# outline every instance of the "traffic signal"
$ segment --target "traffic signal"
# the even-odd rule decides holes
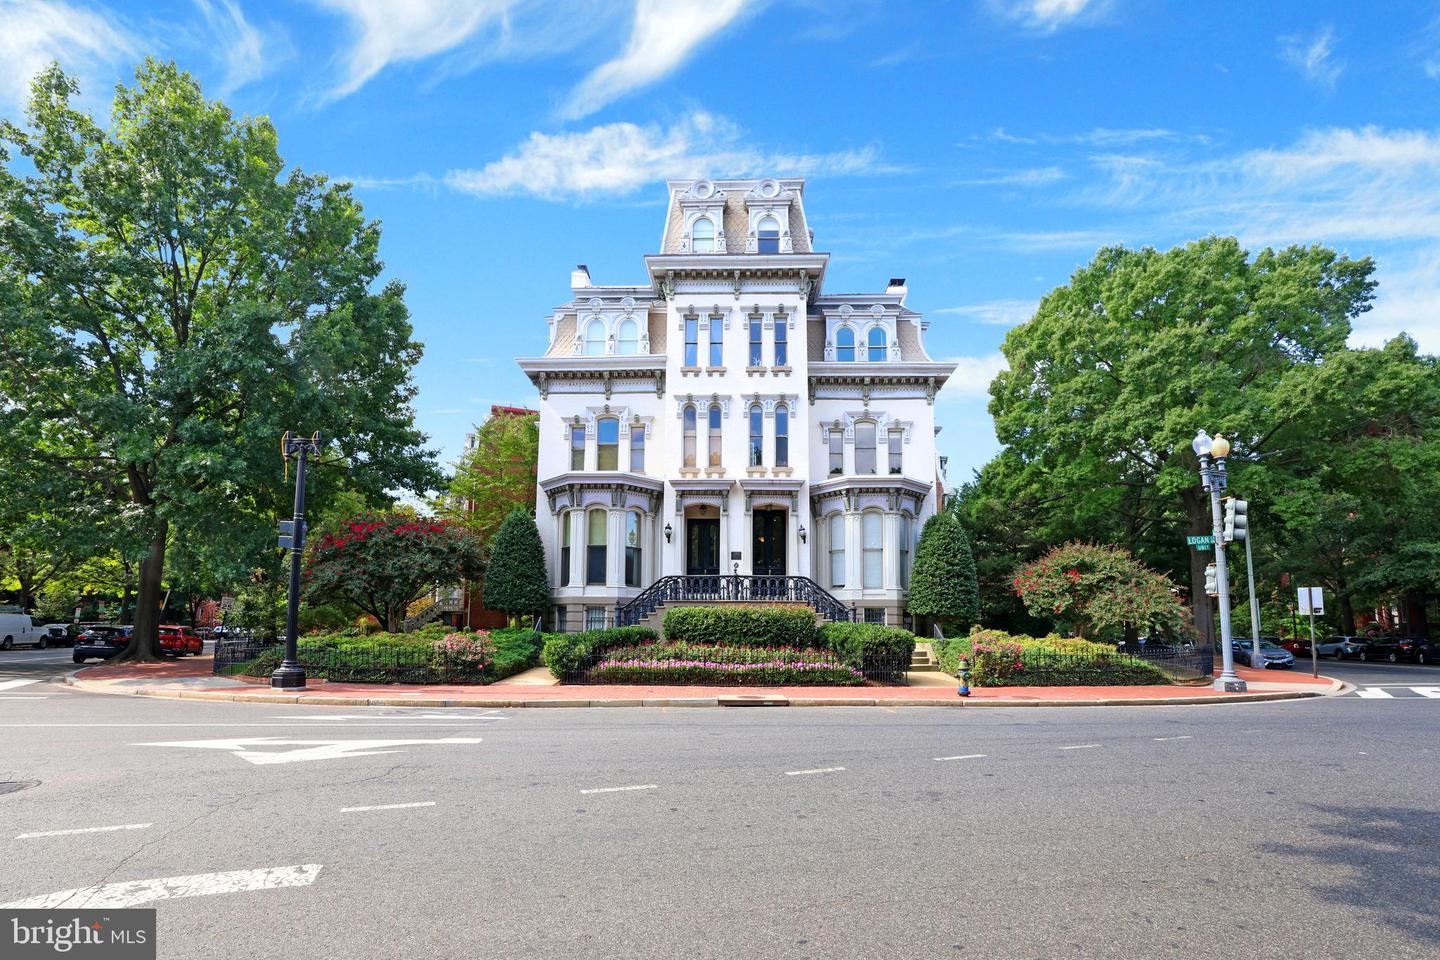
[[[1206,566],[1205,571],[1205,593],[1210,596],[1214,597],[1218,597],[1219,593],[1219,589],[1216,565],[1212,563]]]
[[[1248,536],[1248,501],[1232,498],[1228,498],[1225,503],[1223,530],[1223,540],[1228,543],[1239,540],[1245,540]]]

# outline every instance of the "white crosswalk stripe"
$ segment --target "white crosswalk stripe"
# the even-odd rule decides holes
[[[1440,686],[1406,686],[1395,684],[1380,686],[1360,687],[1347,696],[1365,699],[1440,699]]]
[[[1387,699],[1394,698],[1392,694],[1385,690],[1380,688],[1359,688],[1355,691],[1355,695],[1362,698],[1381,699]]]
[[[25,686],[39,682],[41,678],[30,678],[26,679],[18,679],[0,680],[0,690],[10,690]]]

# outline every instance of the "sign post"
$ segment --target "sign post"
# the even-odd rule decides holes
[[[1316,647],[1315,626],[1314,618],[1316,613],[1324,614],[1323,601],[1323,587],[1301,587],[1297,590],[1299,605],[1299,609],[1309,614],[1312,668],[1312,676],[1318,677],[1318,655]]]

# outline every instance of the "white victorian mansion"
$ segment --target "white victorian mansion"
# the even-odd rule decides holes
[[[904,279],[892,279],[882,293],[829,293],[823,289],[829,254],[815,251],[801,179],[673,180],[659,252],[644,256],[646,280],[638,285],[598,285],[582,264],[571,275],[572,297],[549,315],[549,346],[544,356],[517,361],[541,393],[537,520],[550,567],[557,628],[572,630],[640,620],[668,601],[791,600],[812,603],[824,616],[904,623],[909,574],[920,526],[942,499],[935,448],[934,399],[955,365],[934,361],[924,351],[922,315],[906,307]]]

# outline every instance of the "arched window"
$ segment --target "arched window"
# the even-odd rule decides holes
[[[863,587],[868,589],[879,588],[883,586],[883,515],[878,511],[866,511],[862,516],[863,554]]]
[[[585,458],[586,432],[583,424],[575,423],[570,426],[571,456],[571,470],[578,471],[585,469]]]
[[[559,579],[561,586],[569,586],[571,581],[570,564],[572,537],[572,519],[573,511],[565,511],[560,514],[561,526],[560,575]]]
[[[584,338],[584,354],[592,356],[604,355],[606,342],[605,324],[600,319],[592,319],[586,324]]]
[[[913,532],[913,522],[909,514],[901,514],[900,521],[899,563],[900,586],[904,589],[908,589],[910,584],[910,563]]]
[[[629,468],[631,472],[641,473],[645,472],[645,425],[638,420],[630,426],[630,453]]]
[[[757,226],[757,253],[778,253],[780,245],[780,230],[778,222],[772,217],[767,215],[760,220]]]
[[[607,551],[607,512],[602,509],[591,509],[588,514],[586,581],[587,585],[604,585],[606,581]]]
[[[842,326],[836,331],[836,361],[849,362],[855,361],[855,337],[854,330],[847,326]]]
[[[724,326],[723,317],[713,316],[709,320],[709,367],[724,367],[723,348]]]
[[[774,467],[788,467],[788,445],[789,417],[788,406],[781,404],[776,407],[775,418]]]
[[[763,410],[760,404],[756,403],[749,408],[749,467],[763,467]]]
[[[846,580],[845,535],[846,516],[842,513],[837,512],[830,515],[829,523],[830,587],[844,587]]]
[[[692,243],[691,248],[694,253],[713,253],[715,249],[715,223],[707,217],[701,216],[694,221],[691,228]]]
[[[697,418],[696,408],[692,405],[687,405],[683,412],[683,466],[692,468],[696,466]]]
[[[719,405],[711,403],[708,414],[708,437],[709,467],[720,467],[722,463],[721,447],[721,409]]]
[[[868,334],[868,361],[873,362],[885,361],[887,352],[887,337],[884,329],[878,326],[872,328]]]
[[[872,475],[877,472],[876,457],[876,425],[874,421],[861,421],[856,423],[854,427],[855,449],[855,473],[863,475],[867,474]]]
[[[626,318],[621,322],[618,329],[617,348],[618,353],[622,355],[635,355],[639,353],[639,346],[638,325],[635,320]]]
[[[641,587],[641,571],[642,551],[640,529],[641,531],[641,515],[635,511],[627,511],[625,533],[625,584],[630,587]]]
[[[612,417],[602,417],[597,422],[597,470],[619,470],[618,454],[619,444],[619,419]]]

